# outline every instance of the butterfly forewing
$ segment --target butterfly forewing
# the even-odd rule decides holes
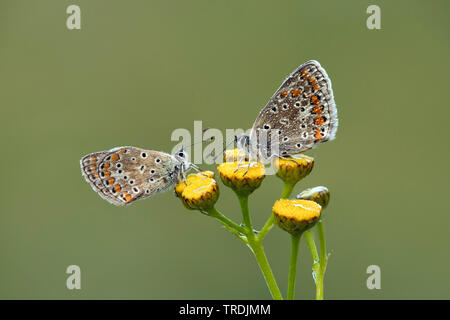
[[[133,147],[119,147],[106,152],[101,152],[101,160],[96,162],[97,164],[96,171],[101,184],[98,188],[94,188],[103,198],[116,205],[123,205],[128,204],[136,200],[146,198],[158,193],[166,190],[178,181],[181,168],[180,163],[172,156],[167,153]]]
[[[292,73],[284,82],[261,111],[252,128],[251,140],[256,141],[254,151],[263,154],[272,154],[284,156],[296,154],[314,147],[320,143],[334,139],[338,124],[337,113],[330,80],[327,74],[317,61],[308,61]],[[261,144],[259,136],[267,135]],[[271,135],[278,135],[277,139],[271,139]]]

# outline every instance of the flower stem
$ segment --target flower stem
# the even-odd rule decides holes
[[[319,257],[317,249],[315,243],[314,237],[311,233],[310,231],[306,230],[304,233],[305,238],[313,259],[313,264],[315,263],[319,263]]]
[[[274,222],[275,217],[273,213],[272,213],[269,218],[266,222],[265,224],[258,234],[258,239],[261,240],[263,239],[268,232],[272,229]]]
[[[244,196],[237,194],[240,204],[242,213],[243,221],[247,229],[245,233],[247,237],[247,242],[251,249],[262,272],[265,279],[266,283],[273,298],[277,300],[282,300],[283,298],[279,289],[272,271],[268,261],[261,241],[255,234],[252,227],[248,205],[248,196]]]
[[[323,300],[324,296],[323,284],[324,280],[324,276],[326,269],[328,259],[326,251],[326,246],[324,229],[322,220],[320,220],[317,224],[320,246],[320,265],[319,272],[316,283],[316,300]]]
[[[238,198],[240,203],[242,214],[244,224],[247,228],[250,234],[254,235],[251,222],[248,205],[248,196],[244,196],[238,195]]]
[[[295,183],[293,183],[285,182],[284,185],[283,190],[281,195],[281,199],[284,199],[289,198],[289,197],[291,194],[294,187],[295,187]]]
[[[254,239],[249,240],[249,245],[253,252],[259,266],[264,276],[267,285],[274,300],[282,300],[283,298],[280,290],[279,289],[272,271],[264,251],[261,241],[257,240],[253,238]]]
[[[301,238],[301,234],[297,234],[299,235],[291,235],[291,253],[289,269],[288,285],[287,298],[289,300],[294,300],[295,290],[296,270],[300,239]]]
[[[243,234],[247,233],[246,232],[246,230],[241,226],[231,220],[222,214],[216,209],[214,207],[208,210],[209,217],[210,216],[215,218],[218,220],[229,227]]]
[[[273,227],[274,221],[275,218],[273,213],[272,213],[261,230],[260,231],[258,235],[258,239],[262,240],[265,236],[271,229]],[[295,185],[295,183],[289,183],[285,182],[284,185],[281,197],[283,199],[287,198],[290,196]]]

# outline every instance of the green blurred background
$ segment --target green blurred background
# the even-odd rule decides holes
[[[332,253],[326,274],[325,297],[331,299],[450,299],[449,208],[449,116],[449,1],[276,1],[246,0],[206,1],[4,0],[0,1],[0,131],[2,144],[0,200],[0,299],[267,299],[271,298],[251,252],[213,220],[184,208],[171,192],[125,207],[114,207],[95,194],[80,175],[79,160],[84,154],[117,146],[132,145],[150,149],[170,151],[175,143],[169,140],[175,128],[193,129],[193,120],[202,120],[205,127],[228,128],[247,128],[287,74],[309,59],[319,60],[332,79],[340,122],[337,139],[307,153],[316,159],[315,169],[294,191],[325,184],[333,194],[326,216],[327,241]],[[265,240],[266,252],[283,293],[286,289],[290,240],[287,234],[274,227]],[[259,228],[270,213],[272,205],[281,192],[282,182],[269,176],[249,200],[254,222]],[[302,242],[296,298],[314,298],[310,254]],[[239,221],[239,205],[231,191],[222,185],[217,209]],[[72,3],[81,6],[82,30],[66,29],[66,7]],[[81,290],[67,290],[65,269],[72,264],[82,267]],[[366,268],[373,263],[381,267],[381,290],[366,289]],[[366,29],[367,6],[375,3],[381,7],[381,30]]]

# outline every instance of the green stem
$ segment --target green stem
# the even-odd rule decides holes
[[[242,214],[244,224],[247,228],[250,234],[254,236],[249,212],[248,203],[248,196],[242,196],[238,195],[238,198],[240,203]]]
[[[296,183],[292,183],[286,182],[284,184],[283,190],[281,195],[281,199],[287,199],[291,195],[292,191],[295,186]]]
[[[252,250],[265,279],[267,285],[271,293],[272,297],[276,300],[282,300],[283,298],[280,290],[279,289],[272,271],[264,251],[261,241],[256,240],[254,239],[249,240],[249,245]]]
[[[320,265],[319,272],[317,276],[316,287],[316,300],[323,300],[324,296],[324,292],[323,288],[324,278],[325,273],[328,260],[327,254],[326,251],[326,246],[324,229],[322,220],[320,220],[317,224],[320,246]]]
[[[239,232],[239,233],[246,234],[246,229],[234,222],[222,214],[216,209],[213,207],[207,211],[210,216],[215,218],[224,224],[233,229]]]
[[[275,217],[273,213],[272,213],[261,230],[260,231],[258,235],[258,239],[261,240],[265,237],[266,234],[270,231],[273,226]],[[288,198],[290,196],[295,185],[295,183],[289,183],[285,182],[281,196],[282,199]]]
[[[269,218],[266,222],[265,224],[258,234],[258,239],[261,240],[263,239],[268,232],[272,229],[274,222],[275,217],[273,213],[272,213]]]
[[[243,221],[247,229],[246,232],[248,245],[249,245],[264,276],[266,283],[273,298],[277,300],[282,300],[283,298],[279,289],[272,271],[268,261],[261,241],[256,237],[252,227],[248,205],[248,196],[244,196],[237,194],[241,208],[242,213]]]
[[[304,232],[304,235],[308,246],[312,256],[313,261],[313,265],[315,263],[319,263],[319,257],[317,249],[315,243],[314,237],[311,233],[311,232],[307,230],[307,231]]]
[[[297,261],[301,234],[297,234],[299,235],[291,235],[291,252],[289,270],[288,285],[287,298],[288,300],[292,300],[294,299],[295,291],[295,283],[296,277]]]

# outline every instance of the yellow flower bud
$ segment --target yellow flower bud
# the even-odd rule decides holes
[[[186,179],[186,181],[180,182],[175,188],[175,193],[182,201],[186,208],[193,210],[201,210],[205,211],[213,207],[219,196],[219,190],[217,182],[213,179],[214,173],[210,171],[203,171],[205,172],[189,175]]]
[[[303,191],[297,195],[297,199],[311,200],[321,205],[322,209],[326,208],[329,202],[330,197],[330,193],[328,189],[326,187],[322,186],[318,186],[316,187],[307,189]]]
[[[244,152],[239,149],[235,148],[237,149],[227,150],[225,151],[223,155],[223,162],[231,162],[248,161],[248,157],[246,156]]]
[[[231,188],[239,195],[243,196],[247,196],[260,186],[265,176],[265,169],[263,165],[256,162],[251,162],[249,167],[249,162],[242,162],[239,166],[239,162],[227,162],[219,165],[217,169],[222,180],[225,185]]]
[[[275,217],[275,221],[278,226],[284,230],[292,234],[297,235],[314,226],[315,222],[319,220],[322,209],[320,205],[313,201],[305,200],[295,200],[281,199],[276,201],[272,209]]]
[[[294,184],[301,180],[309,174],[313,168],[314,164],[314,159],[305,155],[300,154],[294,157],[282,158],[275,158],[274,163],[275,168],[277,171],[276,175],[280,178],[285,182]]]

